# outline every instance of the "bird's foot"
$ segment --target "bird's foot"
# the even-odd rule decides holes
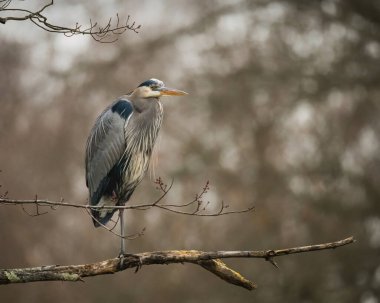
[[[118,256],[119,260],[120,258],[119,264],[119,268],[122,269],[125,267],[124,262],[126,258],[130,258],[137,263],[135,271],[136,274],[142,267],[143,263],[141,257],[137,255],[133,254],[126,253],[120,252]]]
[[[141,257],[140,256],[136,256],[136,255],[134,256],[138,258],[138,265],[136,266],[135,273],[136,273],[141,269],[143,264],[142,261]]]

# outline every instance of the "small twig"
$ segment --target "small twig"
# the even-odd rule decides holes
[[[268,251],[267,253],[267,257],[266,255],[265,260],[272,264],[275,268],[279,269],[279,266],[278,265],[274,260],[273,258],[275,253],[272,249],[272,251]]]
[[[35,217],[49,213],[47,211],[43,212],[40,212],[39,210],[39,206],[40,205],[36,204],[35,203],[36,209],[35,213],[32,213],[28,212],[24,206],[25,205],[21,205],[22,210],[29,216],[34,217]]]

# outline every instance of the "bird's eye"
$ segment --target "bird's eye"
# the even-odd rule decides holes
[[[158,86],[156,85],[154,85],[152,86],[151,87],[152,90],[157,90],[158,88]]]

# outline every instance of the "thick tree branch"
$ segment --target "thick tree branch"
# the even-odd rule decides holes
[[[90,264],[62,266],[58,265],[53,265],[30,268],[6,269],[0,269],[0,284],[20,283],[24,283],[40,281],[83,281],[83,278],[93,276],[111,274],[130,268],[136,268],[136,272],[141,266],[157,264],[190,263],[199,265],[229,283],[251,290],[255,289],[256,285],[252,282],[246,279],[239,273],[231,269],[223,262],[219,259],[232,258],[262,258],[273,263],[273,258],[286,255],[300,253],[330,249],[334,249],[354,242],[353,236],[345,239],[334,242],[306,246],[275,250],[247,251],[224,251],[206,252],[194,250],[176,250],[138,253],[138,254],[125,255],[123,259],[115,258]]]

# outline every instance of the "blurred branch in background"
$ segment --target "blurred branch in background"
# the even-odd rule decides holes
[[[245,278],[237,272],[231,269],[223,262],[219,259],[230,258],[262,258],[279,268],[272,258],[286,255],[300,253],[329,249],[334,249],[354,242],[353,236],[334,242],[285,249],[273,250],[251,251],[226,251],[206,252],[194,250],[178,250],[154,252],[147,252],[136,254],[131,254],[125,255],[122,259],[118,258],[110,259],[95,263],[90,264],[62,266],[58,265],[53,265],[30,268],[8,269],[0,269],[0,284],[23,283],[42,281],[83,281],[83,277],[111,274],[130,268],[136,268],[136,272],[144,265],[182,263],[190,263],[199,265],[216,275],[220,278],[227,282],[244,288],[250,290],[257,288],[255,284]]]
[[[69,37],[80,34],[85,35],[89,35],[96,41],[104,43],[111,43],[116,41],[120,35],[124,33],[128,30],[130,30],[137,33],[141,26],[136,24],[135,22],[130,23],[130,16],[128,16],[126,21],[121,22],[118,14],[116,14],[116,21],[114,25],[112,25],[112,18],[110,18],[107,24],[103,27],[96,22],[94,23],[90,18],[90,25],[86,27],[80,24],[76,23],[74,27],[70,27],[60,26],[50,23],[45,15],[42,14],[47,8],[54,5],[54,1],[52,0],[37,11],[33,11],[22,8],[8,8],[12,1],[13,0],[0,0],[0,13],[4,12],[11,15],[3,17],[0,16],[0,23],[4,24],[8,21],[24,21],[29,20],[39,27],[48,32],[59,33]],[[20,16],[16,15],[20,14]]]

